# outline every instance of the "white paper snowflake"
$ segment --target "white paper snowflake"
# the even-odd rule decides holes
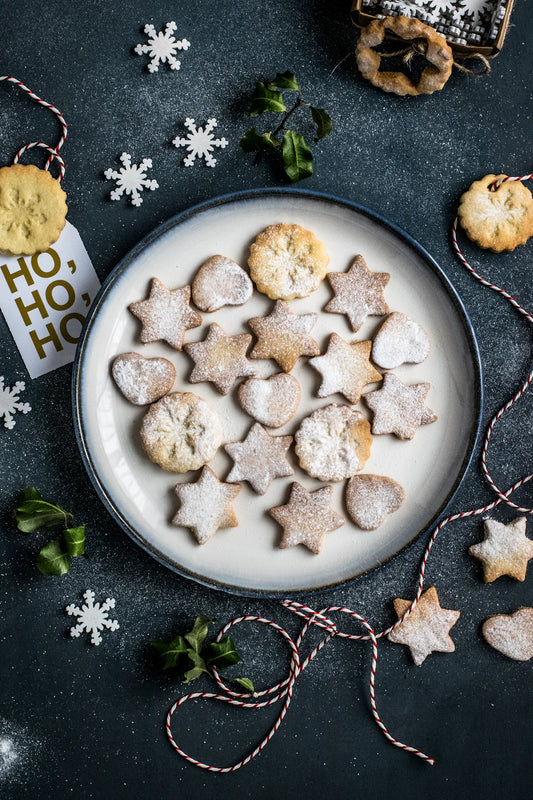
[[[4,418],[4,427],[10,430],[15,426],[14,414],[18,412],[25,414],[31,411],[30,403],[20,402],[19,397],[19,393],[25,390],[25,383],[22,381],[17,381],[12,388],[5,386],[5,378],[0,376],[0,420]]]
[[[146,24],[144,28],[144,32],[148,37],[148,43],[144,44],[137,44],[133,51],[139,55],[148,54],[151,59],[147,66],[148,71],[152,73],[158,70],[160,63],[168,63],[171,70],[179,70],[182,62],[176,58],[176,51],[181,50],[186,51],[190,46],[190,42],[186,39],[176,40],[172,34],[173,34],[177,27],[176,22],[172,21],[167,23],[164,31],[157,32],[152,24]]]
[[[217,163],[215,158],[211,154],[215,147],[224,148],[228,145],[228,141],[224,138],[215,138],[212,133],[213,129],[217,126],[217,120],[213,118],[208,119],[205,128],[200,127],[196,127],[195,120],[191,118],[187,118],[184,123],[185,127],[189,130],[189,134],[185,137],[177,137],[171,142],[177,147],[186,147],[190,154],[182,161],[185,166],[192,166],[196,159],[204,159],[207,166],[214,167]]]
[[[448,11],[455,12],[454,4],[453,0],[429,0],[429,10],[434,16],[438,16],[444,12]]]
[[[107,180],[115,180],[117,185],[110,195],[110,200],[118,200],[124,194],[131,195],[131,204],[134,206],[140,206],[143,200],[140,194],[145,188],[152,191],[159,188],[157,181],[146,178],[146,170],[152,167],[152,160],[149,158],[144,158],[140,164],[132,164],[130,154],[123,152],[119,158],[124,166],[118,171],[111,168],[105,170],[104,175]]]
[[[111,598],[107,598],[103,604],[94,603],[95,593],[89,589],[82,594],[86,602],[81,608],[72,604],[66,607],[66,612],[70,615],[76,616],[79,620],[76,626],[70,628],[70,636],[77,638],[84,632],[91,633],[91,643],[98,646],[102,640],[100,633],[104,628],[113,631],[119,629],[119,624],[117,620],[110,620],[107,612],[115,607],[115,599]]]
[[[466,12],[473,15],[475,20],[479,19],[481,15],[486,9],[487,5],[494,5],[494,3],[490,3],[489,0],[461,0],[461,5],[460,12],[462,13]]]

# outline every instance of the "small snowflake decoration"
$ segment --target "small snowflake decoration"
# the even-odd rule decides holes
[[[148,189],[152,191],[159,188],[157,181],[146,178],[146,170],[153,167],[151,158],[144,158],[140,164],[132,164],[130,155],[124,152],[120,157],[123,167],[118,171],[111,168],[105,170],[104,174],[106,179],[116,181],[116,188],[110,193],[110,200],[118,200],[124,194],[131,195],[131,204],[138,207],[142,204],[143,200],[140,194],[144,189]]]
[[[13,387],[5,387],[5,378],[0,376],[0,420],[4,418],[4,427],[10,430],[15,426],[14,414],[18,412],[25,414],[31,411],[30,403],[20,402],[19,397],[20,392],[25,391],[25,383],[22,381],[17,381]]]
[[[107,598],[103,604],[94,603],[95,593],[90,589],[84,592],[83,596],[86,602],[81,609],[73,604],[67,606],[66,611],[69,615],[77,617],[79,621],[76,626],[70,628],[70,633],[71,637],[78,638],[82,632],[91,633],[91,643],[98,646],[102,640],[100,633],[104,627],[112,631],[119,629],[119,624],[117,620],[110,620],[107,612],[115,607],[115,599],[111,598]]]
[[[224,138],[215,138],[212,133],[213,129],[217,126],[217,120],[213,118],[208,119],[205,128],[200,127],[196,127],[195,120],[191,118],[187,118],[184,123],[185,127],[189,130],[189,134],[185,137],[177,137],[171,142],[177,147],[186,147],[190,154],[182,162],[186,166],[192,166],[196,159],[204,159],[207,166],[214,167],[217,163],[215,158],[211,154],[215,147],[224,148],[228,145],[228,141]]]
[[[172,34],[173,34],[177,27],[176,22],[172,21],[167,23],[164,31],[157,32],[152,24],[146,24],[144,28],[144,32],[148,37],[148,43],[144,44],[137,44],[133,51],[139,55],[148,54],[151,59],[147,66],[148,71],[152,73],[158,71],[159,63],[168,63],[171,70],[179,70],[182,62],[175,57],[176,51],[181,50],[185,51],[190,47],[190,43],[187,39],[176,40]]]

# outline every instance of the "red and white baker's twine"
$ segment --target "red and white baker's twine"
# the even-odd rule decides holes
[[[53,104],[47,102],[34,93],[23,83],[12,76],[0,76],[0,81],[8,81],[16,85],[24,91],[34,100],[44,107],[50,109],[56,116],[61,126],[61,135],[55,148],[51,147],[45,143],[39,141],[27,144],[20,148],[13,159],[13,163],[17,163],[24,152],[35,147],[43,149],[47,151],[49,155],[44,168],[48,171],[53,161],[57,160],[60,172],[58,179],[59,183],[63,179],[65,171],[65,164],[59,152],[67,137],[68,127],[63,116]]]
[[[193,692],[179,699],[168,712],[166,723],[167,734],[172,745],[181,756],[194,765],[211,772],[228,773],[238,770],[260,753],[279,728],[286,714],[292,698],[295,681],[325,645],[335,637],[353,640],[370,640],[372,644],[372,658],[369,682],[370,704],[375,721],[387,739],[397,747],[415,755],[432,765],[436,762],[418,749],[402,743],[391,735],[378,714],[375,697],[375,678],[377,662],[377,640],[387,635],[403,622],[416,606],[422,594],[428,558],[439,532],[449,523],[456,520],[484,514],[503,502],[520,512],[527,514],[533,513],[533,509],[516,504],[509,498],[513,493],[533,478],[533,473],[517,481],[503,493],[494,482],[487,465],[487,450],[495,425],[505,412],[514,405],[527,390],[533,380],[533,370],[517,393],[498,411],[489,424],[482,449],[482,471],[497,499],[483,507],[450,515],[439,523],[433,532],[426,547],[421,563],[416,594],[410,606],[402,617],[386,629],[376,634],[368,622],[353,610],[339,606],[331,606],[317,611],[304,604],[291,600],[283,600],[281,605],[306,620],[304,625],[295,643],[286,630],[273,621],[257,616],[246,616],[237,618],[228,623],[219,633],[216,640],[220,641],[234,625],[244,622],[257,622],[265,624],[280,632],[287,642],[291,651],[291,659],[288,678],[271,687],[252,694],[234,692],[222,680],[217,670],[213,669],[215,679],[222,693],[202,692]],[[212,766],[195,759],[183,751],[174,739],[171,730],[171,720],[176,709],[188,701],[195,699],[214,699],[244,708],[257,709],[269,706],[284,699],[283,707],[273,727],[257,747],[243,759],[228,767]],[[457,240],[457,217],[452,226],[452,241],[458,257],[475,278],[507,299],[529,322],[533,322],[533,317],[507,292],[480,276],[471,266],[461,252]],[[302,663],[300,660],[300,647],[306,633],[313,624],[327,631],[326,635]],[[328,616],[334,612],[345,613],[360,622],[368,633],[360,635],[342,632]],[[505,177],[495,182],[491,189],[495,191],[505,181],[519,181],[533,179],[533,175],[518,177]],[[262,701],[256,701],[262,697],[269,697]]]

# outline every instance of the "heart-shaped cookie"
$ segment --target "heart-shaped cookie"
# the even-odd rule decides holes
[[[239,388],[238,395],[241,406],[250,416],[267,427],[276,428],[280,427],[289,421],[294,416],[300,402],[301,393],[299,383],[293,376],[283,373],[278,373],[266,379],[252,378],[245,381]]]
[[[133,352],[118,355],[113,361],[111,370],[114,381],[125,398],[135,405],[148,405],[158,400],[169,392],[174,382],[176,373],[173,364],[165,358],[148,358]]]
[[[415,322],[401,312],[393,312],[387,316],[374,339],[372,350],[372,359],[380,367],[387,369],[392,369],[406,363],[419,363],[425,360],[428,355],[430,347],[428,336],[419,324]]]
[[[345,495],[346,506],[350,516],[357,526],[364,530],[372,530],[378,528],[385,520],[388,515],[396,511],[404,503],[405,493],[401,485],[392,479],[387,477],[370,474],[353,476],[347,483]]]
[[[533,608],[523,607],[509,615],[497,615],[489,618],[483,623],[482,633],[487,643],[504,655],[514,660],[527,661],[533,657]]]
[[[234,261],[222,255],[214,255],[205,261],[200,267],[192,284],[192,293],[193,301],[198,308],[205,312],[213,312],[225,306],[235,306],[244,304],[251,297],[253,290],[253,284],[247,273]]]

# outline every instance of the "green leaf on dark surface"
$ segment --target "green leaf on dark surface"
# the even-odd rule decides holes
[[[159,640],[151,643],[153,647],[157,650],[163,662],[162,667],[165,669],[178,666],[183,666],[186,657],[190,649],[182,636],[179,635],[169,642]]]
[[[196,619],[192,630],[184,635],[184,637],[196,654],[200,653],[208,631],[208,626],[215,621],[206,616],[200,614]]]
[[[282,89],[288,89],[296,91],[299,91],[299,86],[295,74],[288,70],[286,72],[277,74],[275,79],[267,84],[267,88],[271,90]]]
[[[85,552],[84,548],[85,536],[85,525],[69,528],[65,528],[64,535],[65,541],[68,553],[72,557],[83,555]]]
[[[246,132],[240,141],[241,148],[246,152],[264,151],[276,149],[281,145],[273,136],[271,131],[263,134],[257,134],[255,128],[252,128]]]
[[[246,691],[250,693],[254,693],[255,691],[254,685],[250,678],[243,677],[238,678],[234,678],[233,681],[243,687]]]
[[[283,137],[282,150],[283,163],[285,171],[292,183],[308,177],[313,174],[313,164],[312,153],[310,149],[302,135],[292,130],[288,130]]]
[[[58,540],[53,540],[42,548],[37,559],[37,566],[40,572],[46,575],[63,575],[69,571],[71,560],[65,543]]]
[[[185,671],[183,683],[189,683],[197,678],[204,673],[210,675],[209,671],[203,658],[198,653],[193,650],[189,649],[187,654],[192,667]]]
[[[248,116],[255,117],[265,112],[281,112],[286,111],[286,107],[280,92],[272,91],[266,87],[263,82],[258,82],[251,102],[251,108]]]
[[[217,642],[213,642],[207,645],[205,652],[205,659],[208,666],[215,667],[220,670],[226,669],[228,667],[242,661],[235,648],[234,643],[230,637],[226,637]]]
[[[29,497],[25,496],[22,503],[15,509],[14,516],[17,522],[17,528],[24,532],[30,533],[42,527],[49,527],[62,523],[66,524],[67,520],[70,515],[61,508],[33,495]],[[31,493],[37,492],[37,490],[31,489]]]
[[[317,127],[317,132],[316,141],[328,137],[332,130],[333,123],[331,118],[324,109],[310,106],[312,117]]]

